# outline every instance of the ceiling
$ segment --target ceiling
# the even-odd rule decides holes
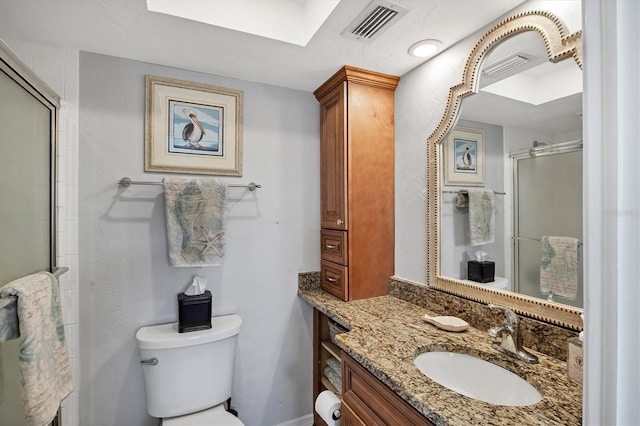
[[[144,0],[0,0],[0,36],[114,56],[312,92],[344,64],[401,76],[426,60],[410,56],[407,52],[412,43],[424,39],[440,39],[445,49],[521,4],[525,0],[392,0],[399,6],[408,9],[408,13],[399,19],[376,39],[367,43],[340,35],[369,4],[371,0],[341,0],[308,43],[303,46],[208,24],[148,11]],[[244,16],[255,28],[276,17],[262,12]],[[284,4],[293,3],[297,5],[324,0],[261,0],[273,3],[272,12],[278,14]],[[234,0],[239,4],[248,0]]]

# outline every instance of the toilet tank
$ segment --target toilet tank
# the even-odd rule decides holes
[[[147,398],[147,408],[150,415],[157,418],[173,417],[195,412],[220,404],[231,396],[231,392],[237,336],[242,322],[238,315],[212,317],[212,329],[183,333],[178,333],[178,323],[162,324],[140,328],[136,334],[137,339],[143,361],[154,358],[158,360],[157,364],[143,363],[143,368]]]

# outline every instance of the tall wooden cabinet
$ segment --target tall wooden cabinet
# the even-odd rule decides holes
[[[313,93],[320,103],[321,118],[321,288],[345,301],[388,294],[388,278],[394,274],[394,93],[399,77],[344,66]]]

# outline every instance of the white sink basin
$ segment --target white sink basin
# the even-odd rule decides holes
[[[530,383],[510,371],[487,361],[469,355],[449,352],[427,352],[415,357],[414,363],[422,373],[439,384],[468,397],[496,405],[515,406],[525,406],[535,404],[541,400],[541,395]]]

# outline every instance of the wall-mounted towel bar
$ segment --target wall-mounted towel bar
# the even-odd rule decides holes
[[[148,181],[132,181],[129,177],[124,177],[118,181],[118,184],[123,187],[128,187],[132,185],[163,185],[163,181],[158,182],[156,181],[152,182]],[[228,187],[245,187],[252,191],[256,190],[262,186],[253,182],[248,183],[250,184],[229,184]]]
[[[467,194],[467,191],[465,190],[460,190],[456,191],[450,190],[443,190],[442,193],[444,193],[459,194],[457,193]],[[506,192],[502,192],[494,191],[493,190],[494,194],[502,195],[506,195]]]
[[[541,242],[541,239],[537,238],[515,236],[514,236],[511,238],[514,240],[525,240],[532,241]],[[578,245],[581,246],[583,245],[582,241],[580,241],[579,240]]]

